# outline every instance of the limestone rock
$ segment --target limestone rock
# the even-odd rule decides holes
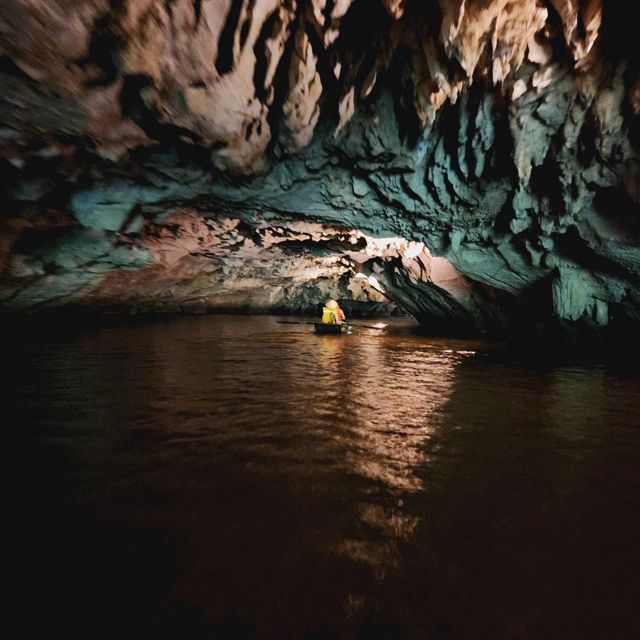
[[[618,0],[442,0],[426,3],[403,0],[340,1],[260,0],[7,0],[0,4],[0,201],[2,205],[0,304],[4,310],[36,309],[47,305],[82,304],[158,309],[307,308],[326,294],[368,296],[361,287],[372,282],[428,325],[483,332],[576,326],[595,331],[639,322],[640,78],[638,38]]]

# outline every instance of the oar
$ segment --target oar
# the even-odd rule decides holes
[[[379,326],[368,325],[360,324],[351,324],[352,327],[357,328],[366,328],[373,329],[382,330],[387,328],[387,325]]]
[[[381,326],[383,327],[378,326],[357,324],[344,323],[356,328],[368,328],[372,329],[381,330],[386,329],[387,325]],[[310,322],[294,321],[275,321],[279,324],[290,324],[305,325],[309,325],[322,324],[320,323]]]

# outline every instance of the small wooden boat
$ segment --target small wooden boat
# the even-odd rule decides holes
[[[314,323],[314,328],[316,333],[321,334],[352,334],[352,326],[347,324],[336,324]]]

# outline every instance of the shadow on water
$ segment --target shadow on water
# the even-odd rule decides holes
[[[350,336],[316,336],[305,327],[278,326],[272,318],[206,317],[62,332],[44,337],[17,335],[5,351],[11,376],[7,392],[8,435],[16,444],[8,467],[15,491],[10,505],[11,579],[18,602],[28,610],[20,621],[27,637],[48,629],[70,637],[167,638],[555,638],[630,638],[640,629],[640,616],[635,601],[640,585],[639,555],[640,435],[637,419],[640,385],[629,369],[537,361],[523,365],[495,346],[465,341],[427,340],[399,325],[390,332],[362,331]]]

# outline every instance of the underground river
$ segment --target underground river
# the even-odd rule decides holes
[[[521,363],[488,344],[430,339],[416,335],[405,321],[394,321],[388,333],[365,329],[348,336],[315,336],[306,326],[278,325],[274,317],[207,316],[46,331],[19,331],[3,340],[6,402],[4,423],[8,477],[9,579],[25,638],[46,632],[69,638],[630,638],[640,632],[640,420],[640,380],[635,366]]]

